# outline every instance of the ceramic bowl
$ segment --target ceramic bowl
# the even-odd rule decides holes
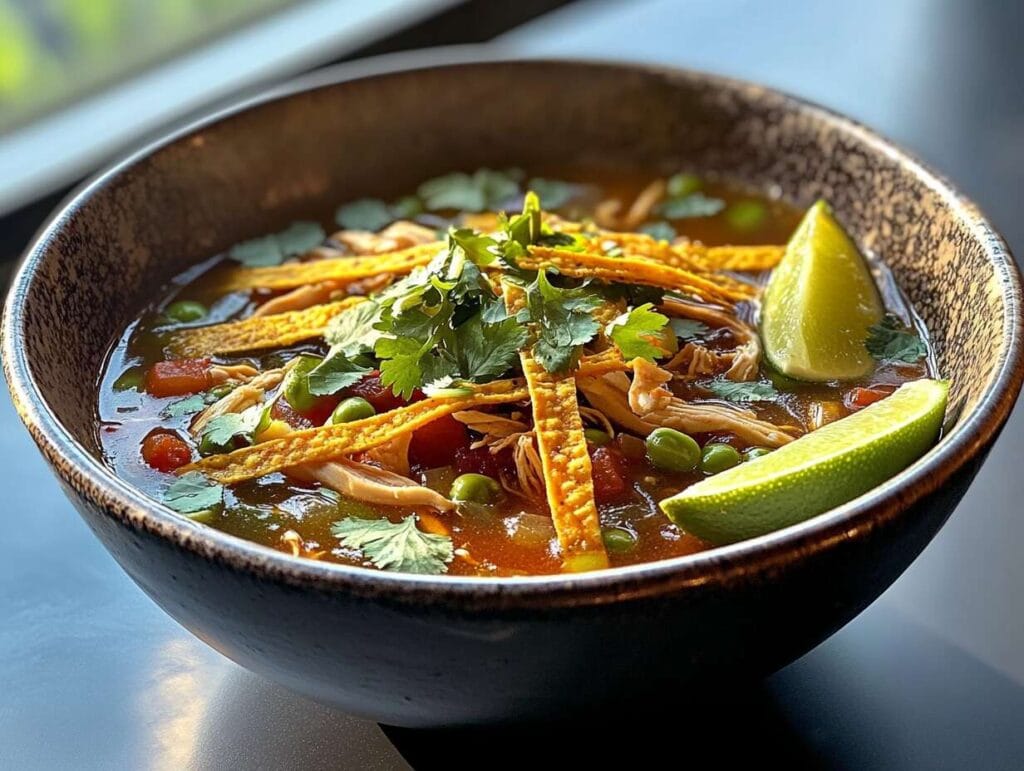
[[[4,367],[17,410],[81,516],[137,584],[175,619],[232,660],[302,693],[389,724],[430,726],[529,720],[634,702],[652,709],[670,702],[685,688],[765,675],[806,652],[863,610],[912,562],[953,511],[1006,420],[1021,384],[1021,292],[1017,270],[1005,245],[977,209],[948,183],[890,143],[848,119],[767,88],[695,72],[620,64],[562,61],[462,61],[436,66],[430,53],[319,72],[176,132],[104,172],[75,193],[37,236],[13,284],[2,327]],[[863,248],[885,259],[931,332],[938,368],[953,384],[947,431],[938,446],[901,474],[845,506],[771,535],[692,556],[590,574],[499,579],[410,576],[297,559],[185,520],[116,478],[105,464],[97,439],[96,380],[113,340],[164,281],[233,243],[318,215],[326,222],[339,201],[402,189],[454,168],[548,166],[554,162],[637,168],[664,174],[682,167],[718,174],[804,206],[824,196]]]

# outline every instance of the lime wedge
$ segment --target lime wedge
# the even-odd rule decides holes
[[[924,379],[905,384],[892,395],[856,413],[816,430],[770,453],[728,469],[660,502],[661,507],[671,520],[686,531],[717,545],[736,542],[795,524],[855,498],[893,476],[926,452],[936,441],[945,410],[948,382]]]
[[[761,331],[767,360],[780,372],[791,377],[814,382],[857,379],[869,373],[875,365],[864,344],[869,327],[881,321],[884,311],[883,304],[867,263],[855,245],[836,220],[825,202],[819,201],[809,209],[788,243],[784,256],[774,271],[765,290],[761,313]]]

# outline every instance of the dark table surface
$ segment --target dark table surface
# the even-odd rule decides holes
[[[508,764],[535,761],[560,740],[554,730],[441,734],[384,729],[319,706],[245,672],[179,628],[136,588],[101,548],[63,498],[5,398],[0,404],[0,477],[6,502],[0,536],[0,768],[392,768]],[[1019,408],[961,506],[924,555],[872,607],[820,647],[762,684],[706,704],[695,694],[680,694],[680,716],[643,716],[619,726],[622,716],[606,715],[597,724],[572,727],[571,757],[588,762],[617,752],[636,759],[651,749],[687,759],[784,759],[789,765],[861,768],[1024,768],[1024,479],[1024,416]],[[1024,52],[1024,5],[1013,1],[980,3],[952,0],[840,3],[809,0],[664,0],[573,5],[501,38],[509,54],[628,58],[706,69],[764,82],[848,113],[901,143],[952,178],[981,205],[1020,253],[1024,254]]]

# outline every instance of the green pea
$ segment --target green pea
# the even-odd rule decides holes
[[[761,226],[767,216],[767,210],[761,202],[750,200],[735,202],[726,211],[725,216],[729,226],[738,231],[749,231],[754,230]]]
[[[114,390],[119,391],[134,390],[139,391],[143,390],[143,385],[145,377],[145,369],[134,367],[124,371],[118,376],[113,384]]]
[[[587,442],[596,446],[603,446],[607,444],[611,441],[610,435],[606,432],[602,430],[593,428],[588,428],[584,430],[584,435]]]
[[[181,323],[186,323],[200,320],[207,315],[208,311],[206,307],[202,304],[194,301],[183,300],[171,303],[165,310],[165,314],[170,320]]]
[[[730,445],[722,443],[709,443],[703,448],[701,467],[704,472],[710,474],[715,474],[738,465],[741,460],[739,452]]]
[[[323,361],[319,357],[307,355],[302,355],[289,371],[282,387],[284,395],[289,405],[299,412],[310,410],[320,398],[309,391],[308,374]]]
[[[634,534],[624,528],[616,527],[608,527],[602,529],[602,539],[607,550],[611,552],[621,553],[630,551],[635,547],[637,539]]]
[[[655,467],[663,470],[680,472],[693,471],[701,461],[701,451],[699,446],[693,438],[675,429],[660,427],[651,432],[646,441],[646,453],[649,460]]]
[[[339,403],[332,413],[331,418],[331,423],[347,423],[371,417],[376,414],[374,407],[366,400],[361,397],[352,397],[345,399]]]
[[[500,496],[501,488],[497,481],[486,475],[475,473],[467,473],[459,476],[451,483],[450,498],[455,501],[461,501],[485,504],[493,503]]]
[[[743,453],[743,460],[748,461],[770,454],[772,450],[765,447],[751,447]]]

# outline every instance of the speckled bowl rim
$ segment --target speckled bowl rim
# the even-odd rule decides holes
[[[69,196],[36,235],[12,283],[5,308],[2,332],[3,365],[15,407],[41,450],[70,488],[125,526],[154,533],[182,549],[258,578],[325,592],[341,592],[404,604],[443,605],[469,610],[535,609],[603,604],[715,584],[723,586],[828,549],[844,540],[862,538],[937,489],[993,440],[1009,416],[1024,377],[1022,300],[1020,274],[1005,242],[974,205],[950,183],[909,154],[853,120],[802,99],[746,81],[690,70],[649,64],[588,59],[510,58],[498,50],[467,46],[387,55],[319,70],[237,102],[158,139],[93,177]],[[424,69],[454,69],[516,64],[615,67],[623,72],[662,74],[702,81],[713,87],[759,91],[781,99],[787,107],[852,137],[900,164],[938,194],[984,247],[998,277],[1006,310],[1000,359],[995,376],[970,415],[925,456],[898,475],[851,502],[788,528],[729,546],[683,557],[583,574],[498,578],[399,574],[297,558],[183,518],[131,487],[85,450],[53,414],[38,389],[22,345],[23,303],[48,244],[86,200],[145,156],[239,111],[309,90],[354,80]]]

